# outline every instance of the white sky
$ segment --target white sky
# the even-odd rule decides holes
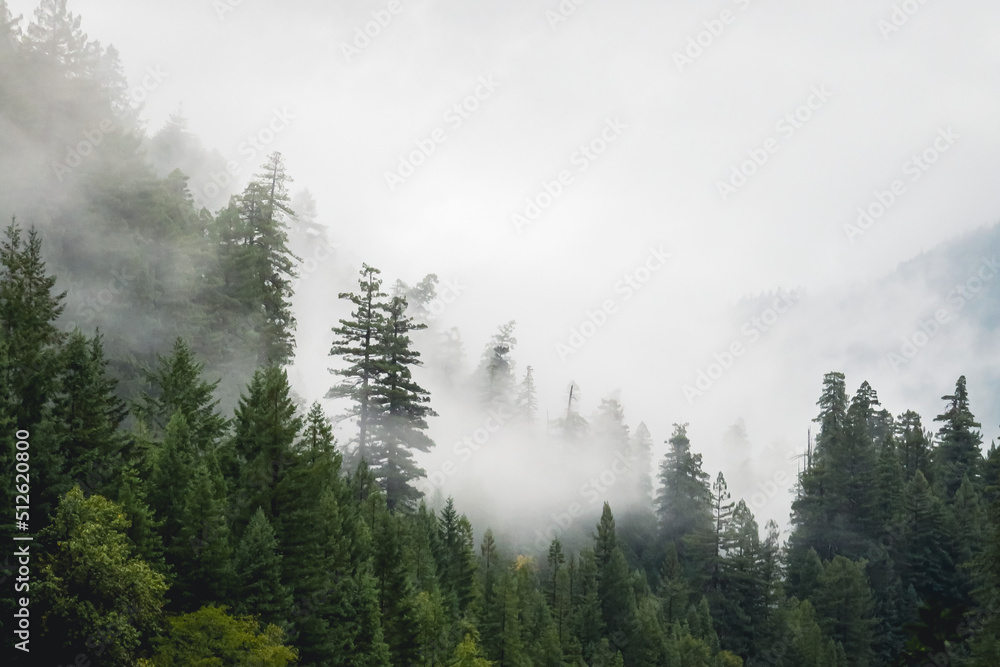
[[[445,316],[460,327],[473,358],[497,323],[519,321],[518,366],[535,365],[544,405],[557,411],[570,378],[582,385],[586,408],[618,387],[631,425],[645,419],[658,443],[668,437],[670,422],[690,421],[694,448],[711,449],[737,415],[746,417],[751,442],[803,442],[825,370],[846,370],[851,393],[867,377],[895,414],[915,406],[929,423],[959,373],[969,373],[972,392],[985,384],[968,368],[941,364],[921,388],[922,405],[904,402],[906,377],[851,363],[851,325],[836,333],[812,331],[807,341],[764,335],[703,400],[690,407],[679,389],[733,340],[745,339],[723,313],[742,296],[779,288],[802,288],[812,299],[842,298],[845,284],[862,287],[903,261],[963,232],[996,221],[1000,206],[1000,5],[969,0],[902,3],[915,12],[895,31],[883,36],[878,21],[891,19],[895,0],[844,0],[840,2],[587,0],[553,30],[545,12],[558,12],[559,0],[486,2],[400,0],[401,12],[349,63],[340,48],[388,2],[72,0],[90,37],[117,46],[133,85],[153,66],[169,75],[148,97],[145,113],[154,132],[179,105],[205,144],[240,162],[239,144],[266,127],[274,109],[285,109],[295,117],[266,150],[281,150],[297,187],[310,187],[332,236],[355,257],[411,282],[432,271],[468,287]],[[620,310],[564,365],[554,347],[607,298],[616,298]],[[872,228],[850,244],[842,228],[895,179],[905,180],[906,190]],[[390,192],[383,174],[440,126],[447,138],[404,184]],[[521,235],[510,218],[562,170],[571,170],[572,183]],[[716,184],[772,136],[779,147],[742,188],[722,201]],[[642,264],[650,246],[663,247],[672,257],[632,299],[614,295],[616,282]],[[904,162],[933,144],[939,129],[950,127],[959,138],[915,183],[904,172]],[[615,117],[628,127],[581,173],[571,159]],[[477,89],[479,77],[492,77],[500,85],[459,127],[445,121],[447,110]],[[674,56],[725,10],[733,20],[680,72]],[[789,138],[775,124],[806,102],[815,86],[832,93]],[[322,347],[299,351],[299,363],[323,369]],[[12,0],[11,9],[30,18],[35,2]],[[321,371],[309,388],[320,393],[330,379]],[[807,318],[806,303],[786,318]],[[786,331],[810,332],[807,319]],[[216,6],[237,4],[220,19]],[[241,165],[252,174],[261,159]]]

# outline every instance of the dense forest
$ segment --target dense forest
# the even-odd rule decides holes
[[[787,538],[775,521],[760,527],[746,498],[733,498],[723,474],[709,474],[682,424],[676,424],[660,461],[653,461],[654,438],[643,423],[630,430],[618,399],[605,399],[593,416],[579,414],[570,385],[564,414],[551,422],[541,416],[531,365],[516,375],[514,323],[501,325],[470,374],[454,366],[454,339],[422,339],[438,279],[386,284],[380,270],[364,263],[351,290],[330,296],[351,310],[329,334],[330,392],[304,400],[293,391],[286,369],[296,353],[296,323],[291,303],[304,264],[294,250],[297,236],[312,232],[309,196],[293,196],[281,154],[262,155],[258,172],[214,211],[196,198],[184,171],[161,168],[173,162],[208,170],[179,118],[150,138],[139,121],[137,90],[128,88],[114,49],[88,40],[63,0],[43,0],[32,21],[14,17],[0,0],[0,210],[7,221],[0,243],[0,426],[7,553],[0,563],[0,621],[13,665],[224,665],[816,667],[915,665],[994,667],[1000,663],[1000,452],[984,446],[964,377],[942,379],[942,408],[930,427],[915,411],[889,412],[866,381],[851,395],[841,372],[817,378],[817,435],[803,453]],[[530,438],[544,418],[550,446],[568,461],[551,475],[575,475],[568,459],[585,455],[617,483],[592,485],[603,511],[588,525],[530,545],[471,522],[451,499],[437,497],[419,458],[436,447],[428,432],[437,406],[417,370],[429,359],[453,380],[481,422]],[[567,497],[566,524],[588,514]],[[334,420],[351,425],[342,442],[334,437]]]

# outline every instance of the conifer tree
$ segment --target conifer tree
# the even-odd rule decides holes
[[[666,628],[682,621],[689,605],[690,591],[683,575],[682,567],[679,561],[675,544],[671,541],[667,546],[665,556],[659,572],[659,582],[657,592],[662,604],[661,615]]]
[[[761,570],[762,557],[757,524],[747,505],[741,499],[732,512],[731,520],[726,522],[723,539],[726,549],[720,563],[713,615],[718,627],[720,644],[725,649],[744,655],[755,654],[758,649],[756,641],[765,631],[767,596]]]
[[[535,388],[533,367],[529,365],[526,369],[525,374],[519,386],[516,404],[516,408],[518,417],[524,424],[531,425],[536,422],[537,418],[538,405],[536,387]]]
[[[839,555],[825,565],[819,582],[820,588],[815,600],[821,627],[841,646],[850,665],[866,667],[873,661],[872,643],[874,638],[874,628],[877,622],[873,615],[874,602],[864,569],[864,561],[856,562]]]
[[[466,517],[458,514],[454,507],[453,499],[449,498],[441,512],[438,522],[438,540],[437,567],[441,581],[442,592],[453,616],[456,620],[464,614],[473,598],[475,575],[474,543],[471,525]]]
[[[162,521],[161,533],[166,543],[179,532],[183,524],[182,517],[183,506],[182,501],[183,485],[188,481],[195,462],[195,452],[191,441],[190,430],[182,413],[178,410],[174,414],[167,425],[163,443],[154,451],[149,494],[150,504],[156,514]]]
[[[12,56],[16,51],[20,44],[21,31],[19,27],[19,24],[23,17],[20,15],[14,17],[10,10],[6,0],[0,0],[0,63],[4,63],[7,58],[13,60]]]
[[[931,624],[940,623],[940,616],[947,608],[960,602],[964,596],[961,585],[962,580],[956,569],[957,546],[947,524],[948,516],[944,506],[922,474],[918,472],[908,486],[901,516],[901,532],[899,552],[902,561],[901,574],[904,586],[912,587],[919,598],[921,605],[927,608],[925,616]]]
[[[514,333],[516,322],[512,320],[499,326],[496,332],[484,348],[476,374],[482,386],[481,392],[483,405],[487,407],[512,407],[515,401],[514,392],[515,377],[514,372],[514,364],[508,356],[519,343]]]
[[[136,555],[161,574],[167,574],[163,542],[160,531],[163,521],[158,519],[147,501],[147,484],[140,479],[135,467],[129,465],[122,472],[116,500],[123,508],[131,522],[127,534],[131,547]]]
[[[969,667],[989,667],[1000,663],[1000,499],[994,501],[989,509],[987,535],[983,551],[976,560],[975,567],[978,583],[976,591],[976,598],[980,606],[975,616],[975,632],[970,642],[972,656]]]
[[[225,601],[233,587],[233,552],[229,526],[226,519],[227,500],[223,481],[217,468],[209,461],[202,459],[193,464],[185,473],[188,478],[183,492],[177,495],[175,501],[181,509],[179,517],[180,527],[173,534],[167,550],[168,561],[176,578],[171,593],[174,608],[186,611],[193,611],[207,603]]]
[[[561,542],[556,538],[554,538],[548,550],[547,561],[549,572],[545,585],[550,607],[555,611],[559,606],[560,601],[559,596],[559,577],[563,565],[566,561],[562,548]]]
[[[388,304],[378,352],[380,372],[372,395],[378,411],[373,415],[369,464],[386,494],[389,509],[413,509],[420,494],[409,482],[424,475],[424,471],[414,463],[411,450],[429,452],[435,443],[424,432],[428,427],[426,419],[437,414],[429,407],[430,394],[413,380],[411,368],[420,364],[420,354],[412,348],[409,332],[427,327],[415,323],[405,314],[406,304],[404,299],[396,297]]]
[[[823,633],[816,619],[816,613],[812,604],[807,600],[801,601],[792,599],[787,613],[786,636],[780,647],[775,647],[763,654],[765,658],[775,655],[775,662],[783,667],[797,667],[803,665],[818,667],[841,667],[836,660],[834,641]]]
[[[64,493],[69,489],[60,488],[64,460],[55,426],[47,413],[55,394],[60,360],[59,350],[66,337],[54,325],[64,309],[65,292],[55,293],[56,277],[48,275],[42,255],[41,238],[34,228],[29,229],[26,238],[13,218],[0,243],[0,336],[5,352],[0,358],[0,382],[8,423],[32,433],[32,472],[54,482],[42,487],[43,494],[32,505],[33,525],[41,529],[54,512],[59,492]],[[13,471],[14,429],[7,429],[0,436],[0,468]],[[12,484],[6,484],[0,492],[5,507],[13,507]],[[2,530],[5,535],[10,528],[8,522]]]
[[[359,280],[360,294],[340,293],[338,298],[348,300],[356,306],[349,319],[340,319],[340,326],[333,328],[334,341],[329,355],[341,357],[346,364],[345,368],[330,371],[345,378],[327,393],[327,398],[349,398],[352,404],[347,414],[358,418],[358,434],[355,455],[346,459],[347,466],[354,468],[360,460],[372,460],[369,451],[372,423],[379,413],[375,393],[381,370],[380,344],[385,325],[386,294],[381,291],[382,280],[378,269],[363,263]]]
[[[66,463],[61,475],[63,482],[53,475],[49,484],[58,492],[65,493],[73,484],[86,484],[87,492],[108,494],[116,484],[128,454],[126,437],[119,429],[127,414],[127,409],[115,393],[116,381],[107,375],[107,362],[104,358],[100,332],[90,341],[77,329],[70,336],[63,350],[58,392],[53,404],[53,417],[58,425],[61,454]]]
[[[292,606],[292,597],[289,590],[281,583],[282,560],[275,532],[262,509],[258,507],[245,530],[234,553],[233,564],[237,583],[237,603],[233,609],[237,614],[258,616],[264,623],[282,626],[288,623]]]
[[[281,366],[288,364],[294,355],[294,333],[296,322],[291,310],[292,283],[296,276],[295,263],[300,260],[288,249],[287,221],[295,215],[290,208],[287,186],[291,179],[286,173],[281,153],[270,153],[262,169],[247,186],[242,195],[232,201],[228,210],[221,213],[218,225],[222,228],[220,254],[224,293],[245,313],[253,316],[260,343],[257,352],[257,362],[262,365],[270,364]]]
[[[99,44],[89,41],[81,28],[81,18],[67,10],[67,0],[42,0],[35,12],[33,20],[28,24],[22,42],[32,56],[44,59],[46,64],[57,65],[74,78],[85,78],[93,74],[100,54]]]
[[[686,537],[712,535],[711,493],[708,483],[708,474],[702,471],[700,454],[692,453],[686,431],[687,425],[674,424],[674,433],[668,442],[669,448],[660,465],[660,487],[657,499],[657,511],[662,539],[677,542],[679,547],[687,543],[678,541]]]
[[[820,422],[821,429],[810,465],[801,475],[798,495],[792,504],[794,529],[790,542],[790,579],[794,582],[800,577],[795,570],[809,548],[815,549],[821,558],[830,560],[836,553],[857,557],[868,552],[872,531],[872,484],[875,466],[875,449],[871,435],[871,424],[874,418],[873,405],[877,404],[877,396],[866,382],[861,385],[848,410],[843,373],[834,372],[824,375],[823,391],[819,400],[820,415],[814,420]]]
[[[597,651],[605,631],[605,627],[599,590],[599,576],[594,550],[587,548],[582,550],[579,555],[579,585],[574,590],[574,633],[581,648],[581,654],[588,663]]]
[[[956,541],[957,553],[957,560],[960,566],[970,564],[978,555],[984,542],[984,514],[980,495],[967,475],[962,479],[949,510],[950,517],[949,524],[953,529]]]
[[[954,394],[941,397],[947,402],[947,410],[934,419],[943,423],[938,433],[939,444],[935,451],[935,482],[940,487],[942,500],[950,501],[960,486],[962,478],[967,475],[974,483],[978,484],[982,464],[981,437],[979,430],[980,425],[971,413],[965,375],[958,378]]]
[[[394,664],[415,664],[420,656],[418,616],[415,595],[403,559],[402,522],[399,516],[383,513],[378,517],[373,538],[373,570],[378,596],[379,606],[385,638]]]
[[[919,469],[927,478],[932,481],[931,456],[931,439],[923,428],[920,415],[912,410],[909,410],[900,415],[896,423],[896,431],[899,455],[905,475],[905,482],[911,480]]]
[[[594,556],[597,572],[597,589],[605,629],[614,650],[626,651],[636,632],[636,600],[632,589],[630,573],[624,555],[618,545],[614,518],[609,505],[605,501],[595,537]]]
[[[234,420],[234,456],[241,474],[240,485],[241,495],[236,499],[238,516],[247,518],[260,506],[270,521],[280,523],[276,491],[279,484],[291,463],[293,446],[301,430],[303,422],[292,399],[286,371],[273,365],[256,371],[245,393],[241,396]]]
[[[724,538],[733,514],[733,504],[723,473],[720,471],[712,488],[713,519],[715,538],[715,549],[713,555],[715,559],[720,559],[729,546]],[[718,564],[714,569],[718,573]]]
[[[140,414],[161,432],[175,412],[180,411],[187,422],[195,448],[203,453],[211,450],[226,428],[227,422],[218,412],[219,401],[215,399],[214,394],[220,381],[209,382],[203,379],[204,367],[195,358],[185,340],[179,337],[174,342],[169,357],[157,356],[156,368],[147,373],[147,382],[150,388],[140,399],[137,407]]]
[[[282,582],[292,595],[294,602],[289,619],[292,625],[289,635],[300,649],[303,664],[323,663],[334,652],[333,630],[327,617],[341,600],[335,597],[340,594],[339,581],[348,576],[345,564],[350,559],[346,555],[337,560],[331,550],[331,539],[350,539],[352,519],[344,514],[348,495],[346,486],[340,477],[341,459],[334,447],[332,430],[319,404],[314,402],[307,416],[303,433],[290,459],[289,465],[275,490],[280,522],[275,530],[282,553]]]

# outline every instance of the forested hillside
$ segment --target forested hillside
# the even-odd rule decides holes
[[[802,453],[788,534],[777,523],[757,524],[754,498],[733,497],[723,474],[705,468],[685,424],[675,424],[660,458],[658,441],[643,423],[630,430],[618,398],[605,398],[593,415],[582,415],[572,382],[558,415],[542,417],[533,367],[515,368],[515,323],[500,326],[470,374],[459,365],[458,339],[428,322],[441,288],[432,274],[412,287],[362,263],[350,290],[328,295],[350,312],[328,333],[330,382],[326,395],[297,397],[286,371],[297,350],[292,294],[309,265],[293,251],[319,231],[307,192],[294,198],[281,154],[262,155],[258,171],[215,210],[196,208],[186,173],[164,164],[201,164],[179,121],[149,139],[113,49],[88,40],[63,0],[44,0],[33,20],[17,20],[0,0],[0,216],[9,221],[0,240],[0,431],[7,554],[0,564],[0,617],[7,665],[222,665],[712,667],[997,666],[1000,662],[1000,451],[985,444],[972,405],[995,397],[969,395],[966,378],[939,377],[940,411],[930,416],[883,404],[867,381],[851,395],[842,372],[816,377],[815,437]],[[492,446],[503,456],[508,439],[526,442],[536,450],[516,466],[541,466],[551,478],[544,511],[553,523],[535,539],[471,520],[474,511],[439,495],[439,484],[500,431]],[[442,403],[424,386],[424,369],[463,398],[476,428],[439,470],[423,470],[420,457],[440,447],[428,433]],[[501,515],[542,496],[510,487]],[[344,414],[328,414],[326,405],[346,406]]]

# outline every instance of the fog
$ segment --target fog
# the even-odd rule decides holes
[[[617,397],[632,434],[644,422],[652,436],[654,466],[660,462],[674,423],[683,424],[711,479],[723,469],[735,497],[744,496],[759,520],[786,524],[799,457],[806,447],[824,372],[843,371],[851,392],[867,379],[894,416],[914,408],[929,427],[962,373],[987,443],[997,435],[1000,411],[992,399],[1000,378],[996,315],[1000,159],[998,7],[981,3],[843,2],[834,5],[750,0],[663,3],[550,0],[546,2],[287,2],[279,6],[248,0],[179,0],[169,3],[73,0],[89,37],[117,47],[147,134],[153,136],[180,110],[202,154],[187,165],[152,156],[162,174],[181,166],[196,203],[215,212],[240,190],[270,151],[281,151],[295,190],[312,192],[319,236],[296,230],[294,251],[305,260],[296,289],[297,349],[290,376],[304,403],[322,399],[332,415],[345,407],[323,397],[331,385],[330,328],[350,312],[336,294],[354,289],[362,261],[382,269],[386,287],[436,274],[440,299],[417,340],[427,362],[416,378],[432,391],[434,452],[422,458],[432,503],[451,495],[477,526],[511,530],[526,549],[577,501],[589,531],[604,499],[628,503],[632,491],[603,483],[599,502],[581,488],[614,464],[605,447],[571,447],[547,421],[565,416],[569,384],[580,387],[574,410],[590,421],[604,398]],[[529,432],[502,424],[476,451],[460,444],[484,425],[487,414],[470,395],[470,376],[499,324],[516,321],[515,378],[531,365],[538,390],[539,420]],[[437,343],[454,327],[466,352],[457,372]],[[12,0],[10,10],[30,19],[35,0]],[[341,421],[337,437],[349,441],[352,427]]]

